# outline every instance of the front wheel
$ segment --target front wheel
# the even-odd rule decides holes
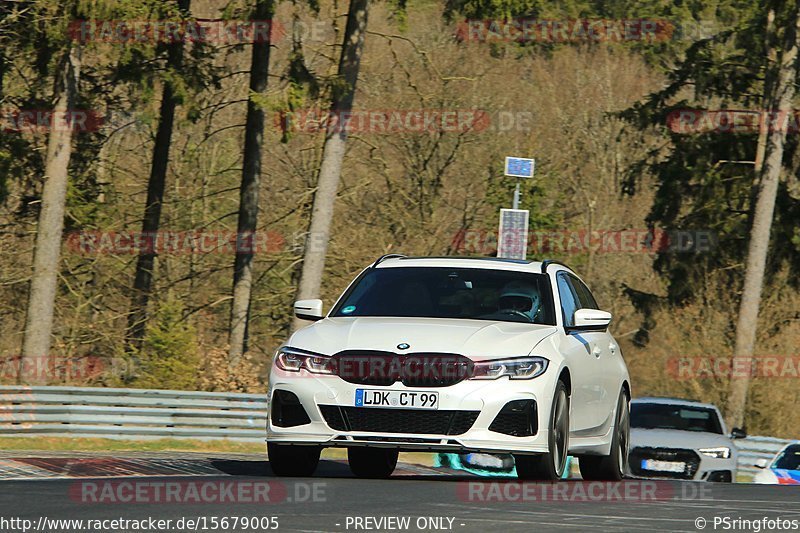
[[[400,450],[387,448],[367,448],[353,447],[348,449],[348,463],[353,474],[357,477],[362,478],[381,479],[390,477],[396,466]]]
[[[540,480],[553,481],[558,480],[563,476],[567,463],[569,444],[569,398],[566,387],[563,382],[559,381],[556,386],[549,419],[548,434],[548,453],[537,455],[514,455],[518,478],[526,480]]]
[[[321,452],[321,448],[317,446],[309,446],[291,445],[272,443],[267,443],[269,463],[275,475],[282,477],[307,477],[313,475],[318,465]]]
[[[621,481],[628,470],[629,437],[630,431],[630,417],[628,397],[623,389],[619,396],[617,410],[617,419],[615,424],[610,453],[608,456],[584,456],[579,458],[579,466],[582,478],[586,480]]]

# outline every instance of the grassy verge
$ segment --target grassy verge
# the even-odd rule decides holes
[[[253,443],[228,441],[208,441],[185,439],[163,439],[139,441],[96,438],[31,437],[2,437],[0,441],[0,450],[7,451],[11,450],[28,451],[75,451],[98,452],[134,451],[139,452],[174,451],[193,452],[265,453],[265,444],[257,442]]]

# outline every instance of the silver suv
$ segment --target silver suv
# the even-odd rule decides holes
[[[678,479],[721,482],[732,482],[737,478],[737,451],[731,439],[743,438],[747,436],[743,430],[735,428],[728,434],[719,410],[712,404],[669,398],[641,398],[631,401],[631,445],[629,459],[630,473],[636,477]]]

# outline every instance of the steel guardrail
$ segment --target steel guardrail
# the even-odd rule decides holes
[[[739,473],[748,476],[753,476],[761,469],[755,466],[759,459],[764,459],[769,463],[780,450],[788,444],[796,441],[788,439],[760,436],[751,436],[744,439],[737,439],[733,441],[738,451],[738,457],[737,462]]]
[[[267,410],[267,395],[251,394],[180,391],[168,390],[77,387],[23,386],[0,386],[0,436],[59,436],[125,439],[148,439],[167,438],[190,439],[226,439],[238,441],[264,441]]]

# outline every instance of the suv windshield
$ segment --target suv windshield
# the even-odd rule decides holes
[[[677,405],[650,403],[631,403],[631,427],[646,429],[670,429],[721,434],[723,433],[720,421],[715,410],[707,408]]]
[[[773,468],[789,470],[800,470],[800,445],[793,445],[787,447],[781,454],[774,463]]]
[[[336,317],[415,317],[471,319],[555,325],[553,306],[547,277],[539,274],[499,270],[431,267],[392,267],[367,270],[347,292],[331,314]]]

